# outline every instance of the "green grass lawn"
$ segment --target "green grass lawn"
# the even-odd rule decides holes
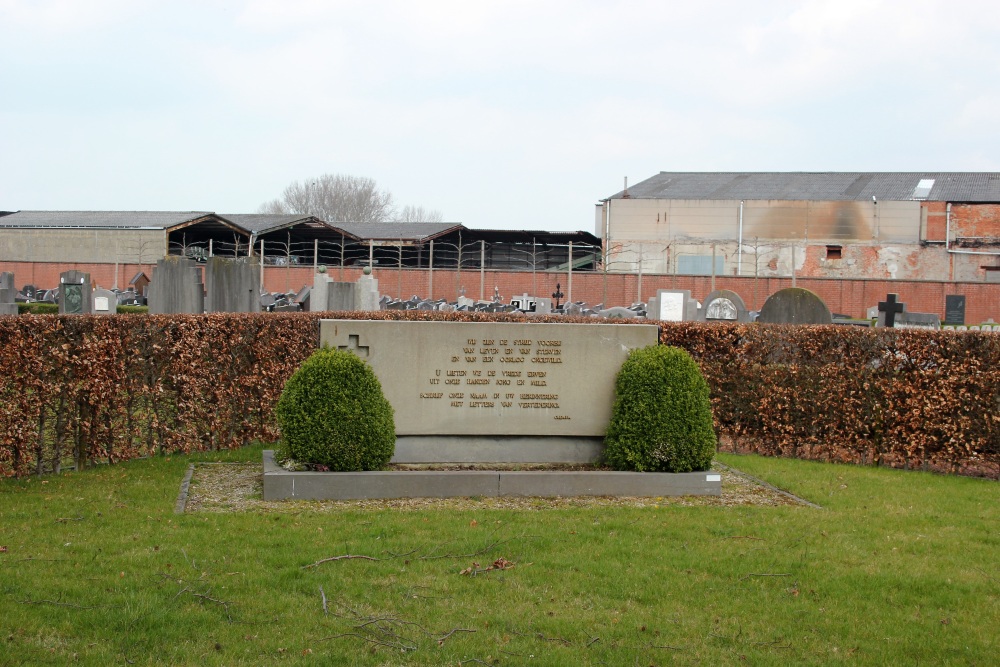
[[[788,460],[719,456],[724,461],[824,507],[603,507],[526,510],[355,509],[314,513],[306,503],[290,505],[287,513],[172,513],[180,483],[191,460],[257,460],[259,447],[220,455],[150,459],[42,479],[0,482],[0,664],[134,664],[541,665],[790,664],[993,665],[1000,657],[1000,485],[992,481]],[[476,561],[484,569],[501,557],[515,567],[462,575]],[[379,559],[342,559],[304,568],[324,558],[351,554]]]

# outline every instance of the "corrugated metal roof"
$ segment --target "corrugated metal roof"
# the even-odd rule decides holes
[[[93,211],[19,211],[0,218],[0,227],[13,228],[66,228],[117,229],[166,229],[208,216],[215,216],[210,212]]]
[[[336,226],[310,215],[290,214],[222,214],[223,218],[256,235],[262,235],[277,230],[298,226],[315,230],[326,230],[339,235],[342,230]]]
[[[361,239],[368,240],[398,240],[421,241],[440,236],[451,231],[466,229],[459,223],[429,223],[407,222],[384,222],[382,223],[336,223],[335,226]]]
[[[1000,202],[1000,173],[978,172],[662,172],[628,188],[628,197],[639,199],[730,200],[861,201],[875,199],[887,201],[911,201],[920,180],[934,180],[934,186],[924,199],[931,201],[968,202]],[[623,190],[613,195],[609,199],[620,199],[625,195]]]

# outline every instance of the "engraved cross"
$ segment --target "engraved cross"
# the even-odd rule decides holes
[[[362,358],[367,358],[369,355],[369,346],[361,346],[359,343],[359,335],[349,335],[348,340],[348,344],[345,346],[338,346],[338,350],[342,350],[351,352]]]

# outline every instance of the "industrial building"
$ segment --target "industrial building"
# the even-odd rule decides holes
[[[597,203],[596,232],[604,242],[608,271],[627,273],[736,276],[768,278],[794,276],[821,278],[1000,282],[1000,174],[941,172],[660,172]]]

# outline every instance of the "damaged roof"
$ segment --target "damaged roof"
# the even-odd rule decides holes
[[[1000,173],[980,172],[661,172],[652,177],[629,187],[613,195],[609,199],[635,198],[640,199],[716,200],[852,201],[878,200],[893,201],[1000,202]]]

